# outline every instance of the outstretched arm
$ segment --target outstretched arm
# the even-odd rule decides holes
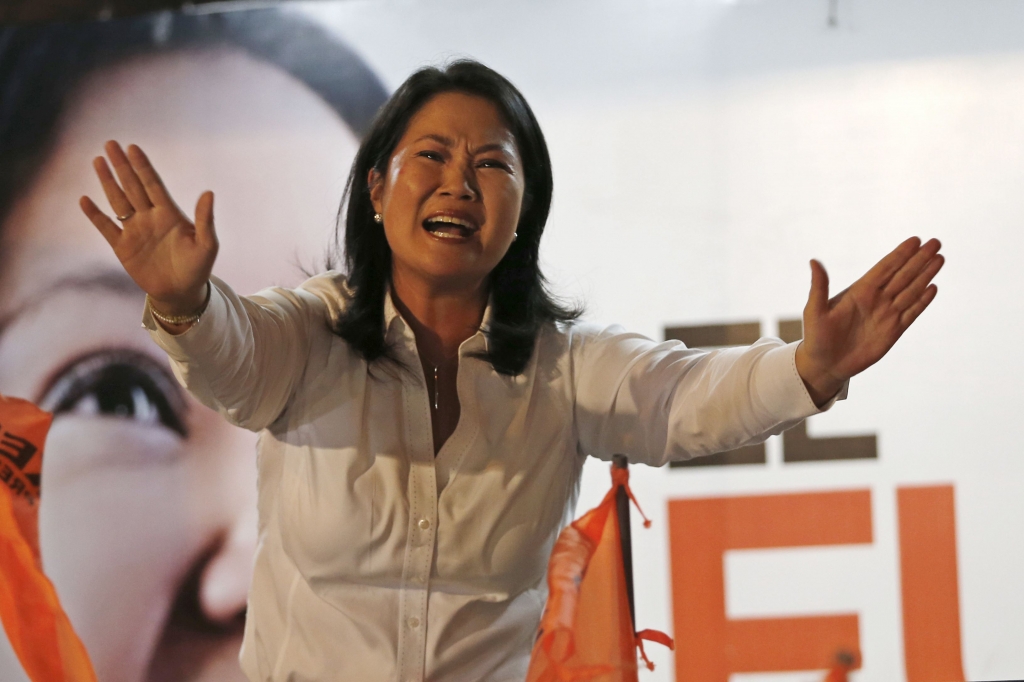
[[[210,275],[219,248],[212,221],[212,193],[206,192],[199,198],[194,223],[177,207],[144,153],[136,146],[130,146],[126,154],[115,141],[105,145],[114,173],[103,156],[94,160],[94,166],[120,227],[86,197],[81,198],[81,208],[110,244],[126,271],[150,297],[149,309],[142,319],[156,341],[168,354],[177,377],[201,402],[219,411],[234,424],[255,430],[268,426],[285,410],[307,363],[313,330],[324,328],[331,282],[315,282],[304,290],[275,289],[250,297],[238,297],[229,286]],[[156,320],[150,313],[156,310],[166,316],[192,316],[208,301],[209,309],[198,322],[178,325]]]
[[[765,440],[824,408],[847,380],[879,360],[936,296],[936,286],[930,282],[944,263],[936,239],[923,244],[917,238],[905,241],[852,286],[829,300],[827,275],[820,264],[812,260],[812,289],[804,314],[804,340],[796,347],[766,337],[751,346],[711,350],[688,349],[677,342],[658,343],[616,329],[586,330],[579,324],[574,337],[575,421],[582,451],[606,459],[623,452],[633,461],[659,466],[669,461],[710,454]]]
[[[796,353],[796,367],[815,403],[820,406],[836,395],[846,381],[880,360],[937,295],[937,288],[932,280],[944,264],[944,257],[939,254],[940,242],[934,238],[925,243],[914,237],[903,242],[851,286],[830,299],[828,274],[817,260],[811,260],[812,280],[810,295],[803,314],[804,339]]]

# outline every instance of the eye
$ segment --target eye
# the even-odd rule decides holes
[[[422,157],[435,161],[443,161],[443,156],[439,152],[431,150],[425,150],[420,152],[415,155]]]
[[[479,167],[484,168],[495,168],[503,170],[509,173],[513,172],[510,165],[498,159],[483,159],[478,164]]]
[[[164,368],[147,355],[140,352],[120,349],[101,351],[78,359],[61,371],[44,394],[40,406],[56,415],[67,414],[128,419],[142,424],[165,427],[186,438],[187,434],[183,419],[186,407],[181,389]]]

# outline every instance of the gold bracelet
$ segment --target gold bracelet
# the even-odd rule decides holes
[[[169,325],[178,326],[188,324],[193,324],[198,321],[209,305],[212,293],[212,286],[208,280],[206,297],[198,312],[189,315],[169,316],[162,314],[153,306],[151,297],[147,294],[146,299],[146,303],[152,315],[159,321]]]

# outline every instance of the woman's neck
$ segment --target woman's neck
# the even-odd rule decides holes
[[[428,286],[414,285],[400,277],[392,277],[392,295],[395,306],[412,328],[415,335],[419,352],[423,361],[433,365],[438,365],[456,355],[461,343],[476,333],[480,326],[488,299],[488,293],[484,282],[472,287],[439,290]]]

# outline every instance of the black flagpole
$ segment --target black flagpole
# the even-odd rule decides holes
[[[630,502],[628,495],[624,487],[619,487],[616,493],[616,504],[618,525],[624,569],[631,623],[635,635],[636,627],[634,597],[633,569],[631,545]],[[617,468],[628,469],[628,458],[624,455],[618,454],[613,456],[613,466]]]

